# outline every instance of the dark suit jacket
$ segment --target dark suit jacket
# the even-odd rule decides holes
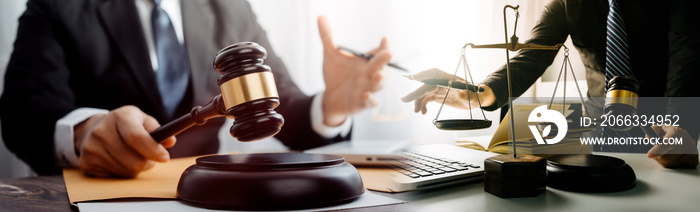
[[[690,0],[658,1],[654,0],[639,0],[637,1],[619,1],[623,19],[626,25],[630,50],[631,70],[640,84],[639,96],[644,97],[700,97],[700,90],[697,85],[700,80],[700,22],[695,11],[700,5],[700,1]],[[540,18],[531,33],[531,38],[525,43],[552,45],[565,42],[569,35],[575,47],[581,55],[581,59],[586,70],[586,77],[589,97],[603,97],[605,90],[605,59],[607,16],[609,8],[607,0],[552,0],[545,8]],[[552,64],[557,52],[548,50],[522,50],[511,59],[512,89],[514,97],[520,96],[539,78],[550,65],[560,66],[560,60]],[[682,127],[693,127],[693,129],[686,128],[695,139],[700,128],[700,118],[694,104],[685,104],[689,98],[675,98],[670,105],[656,104],[652,106],[639,104],[640,113],[657,115],[664,114],[681,114]],[[484,109],[494,110],[508,104],[508,94],[506,78],[506,70],[505,66],[489,76],[482,82],[492,88],[497,98],[496,105]],[[599,111],[592,114],[602,114],[602,107]]]
[[[27,163],[39,174],[51,174],[60,172],[54,160],[53,135],[56,121],[75,109],[82,107],[91,107],[111,110],[124,105],[134,105],[157,119],[162,124],[167,122],[159,95],[146,44],[145,38],[133,0],[30,0],[27,4],[27,9],[21,17],[15,46],[7,70],[4,94],[0,100],[3,137],[7,147]],[[264,31],[258,24],[249,4],[245,1],[232,0],[181,1],[184,38],[192,73],[188,93],[177,111],[180,115],[186,113],[195,105],[204,105],[220,92],[216,82],[219,75],[212,67],[214,56],[221,48],[237,42],[248,41],[256,42],[267,48],[269,55],[265,62],[273,70],[281,101],[280,106],[276,110],[284,116],[285,124],[282,130],[276,137],[292,149],[305,149],[334,142],[322,138],[312,130],[310,122],[310,105],[313,98],[302,93],[292,80],[279,57],[273,51]],[[193,128],[178,136],[178,144],[170,151],[173,157],[212,153],[218,149],[217,131],[223,122],[221,118],[211,121],[206,125]]]

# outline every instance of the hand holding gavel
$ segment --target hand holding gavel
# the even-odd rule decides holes
[[[677,126],[654,126],[641,125],[639,126],[649,138],[682,138],[685,142],[681,145],[670,145],[662,146],[656,145],[648,151],[647,157],[651,158],[664,167],[669,168],[696,168],[699,163],[695,140],[683,129]],[[626,115],[633,116],[637,115],[637,93],[639,89],[639,85],[636,79],[632,76],[615,76],[608,84],[608,91],[606,95],[611,101],[605,105],[605,111],[606,115]],[[618,125],[608,128],[619,131],[627,131],[634,127],[630,125]]]
[[[267,50],[255,43],[246,42],[234,44],[219,51],[214,62],[214,68],[222,75],[217,82],[222,92],[204,107],[196,106],[190,113],[160,127],[155,119],[133,106],[124,106],[105,114],[95,115],[75,127],[75,148],[79,155],[79,166],[86,175],[97,177],[135,177],[141,172],[152,168],[156,161],[165,162],[169,160],[169,155],[166,149],[175,145],[175,135],[195,125],[204,124],[207,119],[223,116],[235,119],[234,123],[230,130],[232,136],[241,141],[254,141],[272,136],[279,132],[284,122],[282,116],[273,110],[280,104],[270,67],[262,64]]]

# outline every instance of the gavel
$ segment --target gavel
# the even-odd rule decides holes
[[[637,103],[639,84],[637,80],[633,76],[625,75],[620,75],[612,78],[608,84],[606,96],[610,101],[605,105],[604,110],[606,115],[637,116]],[[659,137],[649,126],[643,125],[638,126],[643,130],[646,135],[650,137]],[[629,125],[630,126],[620,125],[612,125],[608,128],[618,131],[627,131],[633,128],[635,126]]]
[[[221,93],[204,106],[196,106],[190,112],[158,128],[150,133],[154,140],[160,142],[171,136],[176,135],[195,125],[202,125],[209,119],[224,116],[234,120],[233,126],[229,129],[232,137],[245,142],[259,140],[273,136],[279,132],[284,123],[283,116],[274,110],[279,104],[279,99],[273,75],[269,66],[262,64],[267,55],[266,49],[254,42],[242,42],[231,45],[220,50],[214,59],[213,66],[221,75],[217,80]]]

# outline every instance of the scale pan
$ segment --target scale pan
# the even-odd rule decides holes
[[[480,129],[489,128],[493,122],[490,120],[466,119],[450,119],[448,120],[438,120],[434,123],[437,128],[443,130],[467,130]]]

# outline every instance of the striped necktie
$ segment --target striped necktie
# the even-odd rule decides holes
[[[625,75],[631,75],[630,66],[629,51],[626,28],[625,29],[625,24],[620,13],[619,5],[618,4],[620,0],[610,0],[610,7],[607,19],[607,31],[606,54],[606,82],[609,82],[614,76]]]
[[[613,77],[623,75],[631,75],[627,34],[624,22],[622,18],[618,4],[620,0],[610,0],[610,6],[607,21],[606,61],[606,89],[608,88],[607,84]],[[627,131],[616,131],[606,127],[602,127],[602,133],[604,138],[625,138],[631,136]],[[631,147],[616,145],[611,146],[601,145],[597,150],[605,152],[629,152]]]
[[[158,64],[157,77],[158,87],[164,107],[169,119],[173,117],[178,106],[184,97],[188,85],[189,77],[189,71],[187,65],[187,57],[183,48],[180,44],[176,35],[174,28],[168,15],[160,6],[161,0],[153,0],[154,6],[151,16],[153,35]]]

